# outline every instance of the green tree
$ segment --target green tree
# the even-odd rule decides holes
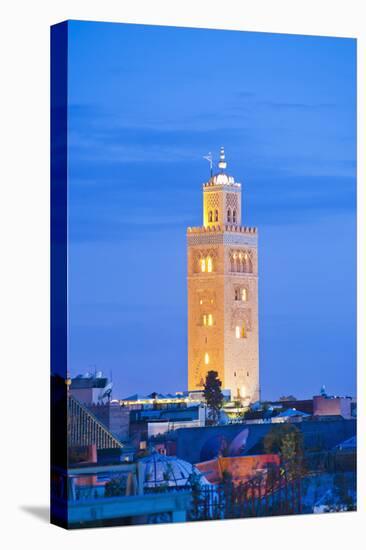
[[[222,382],[218,377],[218,373],[215,371],[210,371],[207,373],[206,380],[204,386],[204,397],[206,401],[207,405],[209,409],[209,417],[212,423],[215,424],[218,422],[220,410],[223,404],[223,399],[224,397],[221,390]]]
[[[303,437],[301,431],[295,426],[291,424],[281,424],[273,426],[264,438],[263,443],[264,449],[266,453],[275,453],[280,455],[282,464],[285,467],[288,478],[293,478],[303,473]]]

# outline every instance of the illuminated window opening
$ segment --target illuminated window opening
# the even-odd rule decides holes
[[[206,271],[206,263],[204,258],[203,257],[200,261],[201,267],[201,271],[204,272]]]
[[[246,338],[246,331],[244,323],[243,325],[237,325],[235,328],[235,336],[237,339]]]
[[[204,314],[202,317],[202,325],[205,326],[209,326],[209,327],[213,326],[214,323],[213,316],[210,312],[210,314]]]
[[[209,355],[206,351],[204,358],[204,361],[207,366],[209,363]]]
[[[243,288],[236,288],[234,291],[234,297],[235,301],[241,301],[246,302],[248,297],[247,289],[245,287]]]
[[[212,259],[213,258],[209,257],[207,259],[207,270],[209,273],[212,272]]]

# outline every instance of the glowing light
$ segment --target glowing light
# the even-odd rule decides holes
[[[246,338],[245,327],[245,325],[241,325],[243,326],[236,326],[235,329],[235,337],[238,339],[242,338]]]
[[[212,314],[208,314],[208,325],[211,326],[213,325],[213,318]]]
[[[207,366],[209,363],[209,355],[206,351],[204,358],[204,361]]]
[[[207,259],[207,270],[208,272],[212,272],[212,259],[213,258],[209,257]]]
[[[201,306],[203,304],[203,300],[201,298],[199,302]]]
[[[243,301],[247,301],[247,290],[246,288],[242,288],[241,291],[241,300]]]
[[[207,324],[207,316],[205,315],[203,315],[203,325],[206,326]]]
[[[204,258],[200,260],[201,264],[201,271],[204,272],[205,272],[205,266],[206,268],[205,264],[205,260]]]

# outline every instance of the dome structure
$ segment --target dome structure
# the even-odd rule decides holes
[[[196,467],[188,462],[173,456],[166,456],[154,451],[147,457],[140,460],[139,467],[143,480],[144,488],[150,489],[160,487],[167,487],[172,488],[177,487],[181,488],[185,486],[189,487],[191,484],[192,475],[198,480],[201,485],[210,484]]]
[[[211,170],[211,176],[208,182],[204,186],[227,186],[227,185],[236,187],[240,187],[240,183],[236,182],[234,177],[227,174],[226,170],[227,166],[225,155],[224,147],[221,147],[220,152],[220,159],[218,163],[219,172],[216,174],[212,174],[212,159],[211,152],[209,157],[204,157],[205,159],[210,160]]]

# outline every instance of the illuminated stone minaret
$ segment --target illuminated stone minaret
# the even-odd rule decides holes
[[[245,404],[259,400],[259,384],[258,315],[258,274],[257,229],[242,226],[241,207],[241,184],[226,172],[227,165],[223,148],[221,148],[218,174],[212,175],[208,182],[203,185],[203,226],[187,228],[188,274],[188,390],[201,390],[208,370],[216,370],[224,388],[231,390],[232,399],[239,399]]]

